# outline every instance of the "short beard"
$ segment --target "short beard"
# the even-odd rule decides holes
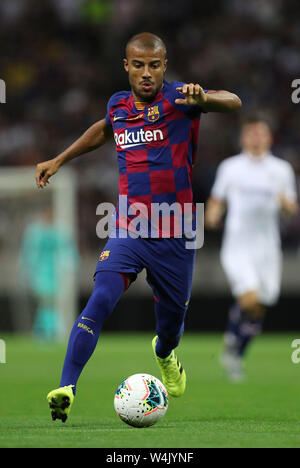
[[[133,92],[134,90],[135,95],[141,102],[145,102],[149,103],[154,100],[154,99],[158,93],[160,88],[158,90],[158,88],[150,95],[143,95],[137,90],[133,87],[132,88]]]

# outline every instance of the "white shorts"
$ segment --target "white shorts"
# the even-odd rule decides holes
[[[257,249],[251,249],[235,245],[225,244],[221,250],[221,263],[230,285],[233,296],[238,297],[247,292],[257,290],[260,302],[265,305],[269,306],[274,305],[277,301],[280,293],[281,283],[282,256],[279,249],[261,250]]]

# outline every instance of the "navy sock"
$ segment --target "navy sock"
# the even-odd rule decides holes
[[[125,285],[123,275],[115,272],[98,272],[95,277],[95,283],[93,292],[85,308],[76,321],[71,332],[61,378],[60,387],[70,385],[74,385],[73,391],[75,395],[77,381],[85,365],[94,351],[99,337],[102,326],[106,318],[110,315],[123,293]]]
[[[155,312],[157,321],[156,324],[156,330],[158,335],[158,339],[156,343],[156,352],[157,356],[164,359],[170,355],[173,349],[175,349],[178,345],[184,330],[184,321],[186,310],[184,307],[181,311],[176,310],[176,311],[170,309],[164,306],[159,302],[155,302]]]
[[[165,341],[167,340],[163,340],[160,338],[159,337],[156,343],[156,352],[157,356],[164,359],[164,358],[168,357],[171,353],[173,348]]]
[[[241,357],[244,356],[247,349],[254,337],[261,333],[262,330],[263,318],[252,318],[247,312],[243,311],[236,302],[230,309],[226,332],[227,337],[230,336],[234,339],[226,343]]]

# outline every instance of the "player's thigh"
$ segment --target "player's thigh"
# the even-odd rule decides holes
[[[148,265],[147,270],[147,281],[151,287],[154,295],[158,301],[166,307],[170,307],[173,309],[185,309],[188,305],[191,293],[193,275],[195,260],[195,250],[185,249],[185,245],[182,239],[167,239],[160,247],[160,251],[158,250],[157,254],[152,256],[151,261]]]
[[[280,252],[276,251],[272,252],[266,252],[257,266],[257,270],[260,275],[260,299],[261,303],[265,305],[270,306],[274,305],[277,301],[279,296],[281,287],[282,267],[282,257]]]
[[[251,291],[259,291],[259,279],[250,254],[246,250],[230,248],[222,248],[221,253],[221,263],[231,289],[233,296],[239,297]]]
[[[112,271],[125,274],[129,276],[132,275],[136,276],[144,267],[141,254],[139,256],[140,244],[140,239],[136,239],[129,237],[123,238],[111,238],[110,237],[99,256],[96,268],[96,273],[102,271]]]

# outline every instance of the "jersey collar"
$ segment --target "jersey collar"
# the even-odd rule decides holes
[[[152,101],[146,104],[143,110],[147,109],[147,108],[152,106],[158,102],[163,98],[163,93],[165,86],[167,83],[164,79],[163,84],[163,85],[161,89],[156,95]],[[135,112],[141,112],[142,110],[137,108],[135,103],[132,91],[131,92],[131,96],[133,104],[133,108]]]
[[[271,153],[269,152],[262,153],[261,155],[257,156],[253,155],[252,153],[248,152],[244,151],[246,152],[242,152],[244,153],[242,154],[250,160],[254,162],[261,162],[263,161],[270,156]]]

